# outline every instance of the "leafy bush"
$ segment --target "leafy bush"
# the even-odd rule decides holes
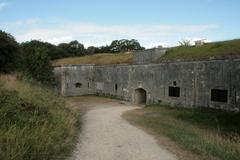
[[[53,72],[53,68],[51,64],[50,63],[50,58],[48,54],[48,49],[42,45],[41,46],[41,42],[37,41],[33,41],[29,42],[26,42],[20,45],[23,51],[22,66],[23,73],[27,76],[27,77],[31,79],[31,78],[44,84],[50,85],[49,84],[53,83],[54,79]]]

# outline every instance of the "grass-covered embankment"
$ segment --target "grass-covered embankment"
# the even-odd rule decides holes
[[[168,62],[172,62],[180,60],[183,61],[194,61],[201,60],[218,59],[222,59],[232,57],[239,57],[240,59],[240,41],[238,38],[237,40],[233,40],[218,42],[214,42],[205,44],[202,46],[180,46],[169,48],[166,53],[166,54],[159,58],[155,63]],[[52,63],[54,66],[74,64],[88,64],[103,65],[126,64],[132,64],[133,62],[133,53],[120,53],[118,54],[98,54],[87,56],[77,57],[65,58],[53,61]]]
[[[219,42],[208,43],[203,45],[204,46],[180,46],[171,48],[167,50],[166,54],[162,56],[159,60],[159,62],[166,61],[185,60],[203,60],[211,58],[212,59],[223,59],[227,57],[233,56],[237,56],[240,57],[240,40],[238,39],[239,40],[234,40]]]
[[[29,84],[22,81],[17,80],[15,76],[6,75],[4,76],[0,76],[0,160],[18,160],[22,159],[27,160],[40,160],[65,159],[68,154],[70,153],[74,146],[74,142],[76,139],[79,128],[79,124],[77,112],[74,112],[66,106],[64,100],[56,95],[50,90],[42,86]]]
[[[127,112],[122,116],[126,119],[131,123],[140,127],[142,127],[157,137],[165,136],[168,137],[182,147],[200,156],[200,159],[204,159],[239,160],[240,158],[240,113],[228,113],[221,111],[212,110],[204,109],[189,109],[177,108],[165,106],[152,106]]]
[[[78,64],[87,64],[104,65],[122,64],[131,64],[133,60],[133,54],[131,53],[121,53],[117,54],[97,54],[89,56],[76,57],[66,58],[61,59],[53,61],[53,65],[55,66],[64,65],[73,64],[71,65]]]

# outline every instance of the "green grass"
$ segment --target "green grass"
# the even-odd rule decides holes
[[[18,80],[15,76],[9,75],[1,76],[0,77],[0,160],[16,160],[20,159],[29,160],[40,160],[65,159],[71,152],[75,145],[75,143],[79,130],[79,115],[65,105],[65,100],[58,96],[49,89],[42,86],[29,84]]]
[[[187,46],[174,47],[169,49],[164,56],[159,59],[159,62],[166,61],[172,61],[180,59],[181,60],[202,60],[211,58],[218,59],[222,59],[231,56],[240,56],[240,41],[239,39],[237,40],[233,40],[220,42],[208,43],[202,46],[196,47],[197,46],[193,46],[185,47]]]
[[[77,57],[66,58],[53,61],[52,64],[55,66],[71,64],[88,64],[105,65],[122,64],[131,64],[133,60],[133,54],[131,53],[121,53],[117,54],[97,54],[89,56]]]
[[[200,159],[213,159],[232,160],[236,160],[240,159],[240,113],[228,113],[221,111],[212,110],[204,109],[181,109],[172,107],[164,106],[155,106],[150,106],[143,109],[140,109],[124,113],[123,117],[127,119],[130,123],[144,128],[152,133],[157,137],[164,136],[168,137],[179,145],[192,152],[200,156]]]

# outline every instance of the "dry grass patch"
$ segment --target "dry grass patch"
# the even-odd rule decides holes
[[[19,159],[30,160],[40,160],[65,159],[71,152],[74,147],[79,131],[79,114],[67,106],[64,99],[58,96],[51,90],[43,86],[30,84],[19,80],[14,75],[1,75],[0,78],[0,142],[0,160],[15,160]]]
[[[118,54],[96,54],[91,56],[75,57],[67,58],[56,60],[52,62],[54,66],[64,65],[73,64],[90,64],[103,65],[120,64],[131,64],[133,60],[133,54],[131,53],[120,53]]]
[[[239,113],[228,113],[214,110],[188,109],[181,109],[165,106],[151,106],[140,110],[136,110],[127,112],[123,115],[129,122],[133,124],[144,128],[152,133],[157,137],[165,136],[169,138],[175,142],[180,146],[191,152],[200,156],[200,159],[204,159],[208,160],[210,159],[233,160],[240,160],[240,117]]]

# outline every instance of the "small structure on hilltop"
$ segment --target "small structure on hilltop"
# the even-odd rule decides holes
[[[197,47],[201,46],[205,44],[205,39],[201,39],[203,40],[199,40],[195,41],[195,46]]]

